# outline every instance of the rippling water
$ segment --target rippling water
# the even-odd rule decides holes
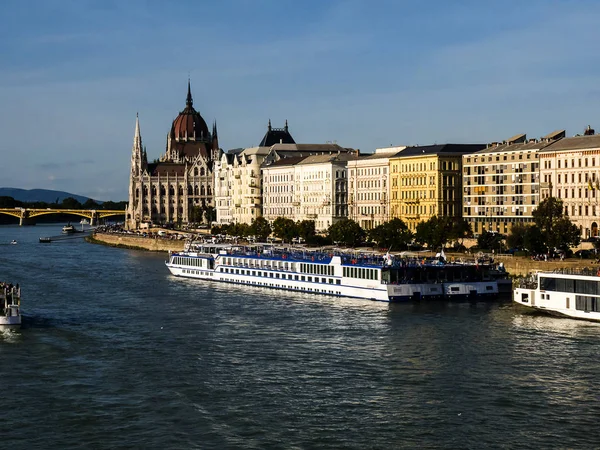
[[[22,284],[24,325],[20,331],[0,334],[0,447],[13,449],[122,448],[191,448],[214,449],[243,448],[490,448],[591,448],[600,446],[598,377],[600,345],[600,325],[529,314],[507,303],[382,304],[176,279],[164,267],[165,255],[101,247],[78,240],[39,245],[38,236],[59,234],[61,226],[16,227],[0,226],[0,279]],[[4,245],[16,238],[19,245]]]

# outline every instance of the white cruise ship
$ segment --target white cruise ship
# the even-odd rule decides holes
[[[600,321],[600,271],[591,270],[564,270],[552,272],[541,272],[534,274],[532,278],[524,281],[514,291],[514,302],[524,306],[552,314],[587,320]]]
[[[277,248],[268,244],[245,246],[205,243],[189,243],[183,252],[171,253],[166,265],[172,274],[176,276],[319,294],[384,301],[414,301],[437,298],[460,299],[478,299],[486,297],[497,297],[498,285],[492,266],[481,264],[444,263],[437,260],[395,259],[389,255],[379,256],[356,253],[352,254],[335,251],[325,252],[311,251],[301,248]]]

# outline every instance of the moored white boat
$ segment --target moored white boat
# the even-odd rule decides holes
[[[68,225],[63,226],[62,231],[62,233],[67,234],[71,234],[77,232],[77,231],[74,226],[70,223],[66,224]]]
[[[0,327],[4,328],[7,327],[19,327],[21,324],[21,312],[20,308],[21,292],[19,285],[14,286],[8,283],[0,283]]]
[[[238,246],[227,244],[193,243],[187,245],[185,251],[171,254],[166,264],[171,273],[177,276],[326,295],[358,298],[382,301],[409,301],[438,298],[453,299],[477,299],[495,297],[498,293],[498,283],[490,273],[491,266],[480,264],[444,263],[439,260],[397,260],[388,255],[384,257],[371,254],[348,253],[332,250],[326,252],[312,251],[296,247],[275,247],[269,244],[257,244],[249,246]]]
[[[523,281],[514,291],[514,302],[523,306],[551,314],[586,320],[600,321],[600,270],[565,270],[550,272],[540,272],[533,274],[531,278]]]

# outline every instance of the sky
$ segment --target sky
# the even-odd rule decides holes
[[[258,145],[270,118],[274,127],[282,127],[287,118],[291,134],[298,143],[333,142],[368,153],[385,146],[495,142],[524,132],[531,139],[565,128],[568,136],[583,132],[588,124],[600,131],[600,60],[596,46],[600,40],[600,2],[596,0],[423,0],[369,1],[283,0],[193,1],[130,0],[2,0],[0,10],[0,187],[56,189],[105,201],[127,200],[131,150],[137,112],[149,160],[162,156],[172,121],[185,106],[188,76],[191,80],[194,105],[209,125],[217,120],[220,145],[224,150]]]

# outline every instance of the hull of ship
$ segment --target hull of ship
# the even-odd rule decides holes
[[[307,282],[277,278],[260,277],[249,275],[231,274],[209,270],[190,269],[166,264],[169,270],[174,276],[230,283],[233,284],[276,289],[298,292],[341,297],[357,298],[384,302],[395,301],[389,298],[386,287],[382,285],[381,288],[347,286],[329,283]]]
[[[458,301],[471,300],[494,299],[498,294],[497,284],[493,282],[455,283],[410,283],[361,287],[338,284],[299,281],[286,279],[227,273],[211,270],[195,268],[191,269],[186,267],[167,264],[169,270],[174,276],[189,278],[276,289],[341,297],[346,297],[387,302],[412,302],[426,300],[444,299]]]
[[[536,297],[539,293],[533,289],[516,288],[514,292],[514,297],[513,301],[517,304],[529,310],[542,312],[548,315],[559,317],[596,322],[600,322],[600,312],[580,310],[562,307],[558,305],[566,304],[566,298],[561,298],[556,300],[546,301]],[[523,294],[526,294],[527,298],[524,300]]]
[[[16,315],[18,316],[7,316],[9,317],[4,316],[0,317],[0,328],[17,328],[21,326],[21,315]]]

